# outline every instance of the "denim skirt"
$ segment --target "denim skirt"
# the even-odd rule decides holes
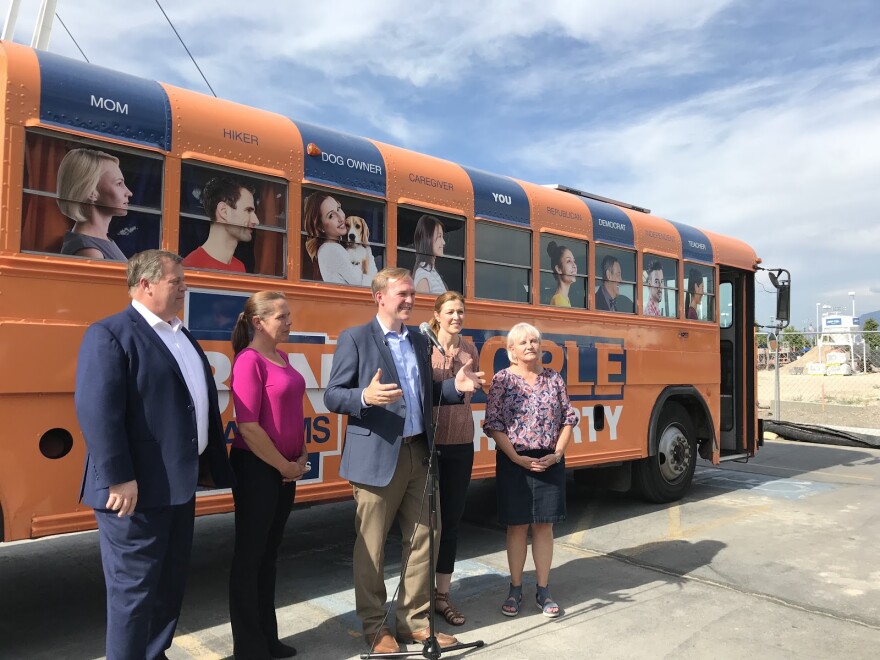
[[[500,449],[496,451],[496,486],[499,521],[504,525],[518,525],[536,523],[552,523],[564,521],[566,516],[565,485],[566,481],[565,474],[564,459],[543,472],[533,472],[514,464]],[[540,458],[554,452],[550,449],[518,451],[519,455],[534,458]]]

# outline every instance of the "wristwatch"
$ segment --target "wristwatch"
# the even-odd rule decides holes
[[[563,457],[563,454],[561,453],[555,453],[556,461],[556,462],[558,465],[561,461]]]

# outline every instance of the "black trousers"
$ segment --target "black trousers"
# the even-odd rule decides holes
[[[439,492],[441,524],[441,532],[436,569],[438,573],[449,574],[453,573],[457,549],[458,532],[465,507],[467,490],[470,482],[474,459],[474,448],[473,443],[449,445],[438,445]]]
[[[230,460],[238,485],[232,490],[235,506],[235,543],[230,575],[229,600],[235,659],[258,660],[271,658],[268,646],[279,639],[275,609],[275,590],[277,553],[295,496],[295,482],[283,485],[280,473],[249,451],[233,448],[230,454]]]

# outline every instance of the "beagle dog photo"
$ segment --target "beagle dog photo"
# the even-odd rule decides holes
[[[368,274],[368,259],[371,257],[369,245],[369,229],[366,222],[362,217],[356,216],[347,216],[345,222],[348,229],[345,238],[345,246],[353,265],[360,267],[363,274]]]

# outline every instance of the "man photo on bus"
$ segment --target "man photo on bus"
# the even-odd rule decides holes
[[[74,404],[87,451],[80,499],[94,509],[106,584],[107,604],[106,657],[110,660],[134,658],[163,658],[171,645],[182,604],[192,545],[196,489],[200,474],[209,475],[215,487],[232,487],[234,479],[229,463],[212,369],[205,354],[178,318],[187,291],[179,255],[159,250],[147,250],[132,257],[127,266],[127,283],[132,302],[126,310],[92,324],[85,332],[78,355]]]
[[[597,288],[595,306],[596,310],[624,312],[633,313],[633,301],[625,295],[620,294],[620,284],[622,280],[622,272],[619,260],[612,255],[606,255],[601,262],[601,270],[604,282]]]
[[[415,298],[415,288],[409,269],[385,268],[376,275],[371,286],[378,314],[366,324],[344,330],[339,337],[323,402],[331,412],[347,415],[347,427],[339,475],[351,482],[356,506],[356,540],[352,557],[357,615],[361,618],[367,644],[377,653],[395,653],[400,648],[384,623],[386,595],[383,560],[388,531],[396,518],[399,522],[405,549],[396,613],[398,638],[405,642],[424,642],[429,636],[428,621],[431,587],[429,576],[429,514],[423,494],[428,476],[427,460],[433,439],[432,405],[461,404],[465,394],[483,386],[482,373],[471,371],[472,359],[468,358],[452,378],[434,382],[427,338],[407,329]],[[442,648],[458,643],[454,636],[438,632],[435,639]]]
[[[644,313],[646,315],[658,317],[663,315],[659,306],[662,299],[664,278],[663,277],[662,265],[659,260],[651,261],[646,271],[646,283],[648,290],[648,295],[645,300]]]
[[[242,273],[246,272],[244,264],[233,255],[239,243],[252,241],[254,230],[260,223],[256,213],[254,192],[237,180],[226,176],[218,176],[209,180],[202,189],[201,199],[204,210],[211,222],[207,240],[200,246],[188,254],[182,262],[184,267],[230,271]]]

